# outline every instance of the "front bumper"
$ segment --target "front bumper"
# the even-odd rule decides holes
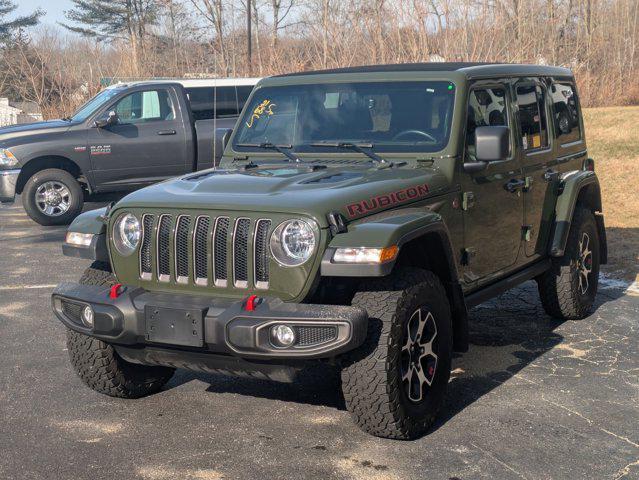
[[[20,173],[20,169],[15,169],[11,170],[0,170],[0,203],[10,203],[14,202],[18,177]]]
[[[330,358],[360,346],[363,342],[367,333],[368,317],[365,311],[357,307],[285,303],[275,298],[264,298],[257,302],[253,311],[247,311],[247,300],[237,301],[225,299],[149,292],[141,288],[124,287],[117,298],[111,298],[107,287],[62,283],[52,293],[52,307],[57,317],[69,328],[115,345],[125,351],[140,349],[172,351],[173,365],[186,359],[189,353],[254,360],[292,360]],[[287,348],[276,347],[270,341],[270,327],[277,324],[290,325],[296,333],[296,343]],[[94,311],[93,327],[89,328],[82,322],[81,311],[88,304]],[[144,355],[138,355],[138,361],[145,364]]]

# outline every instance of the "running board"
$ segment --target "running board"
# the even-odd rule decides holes
[[[551,259],[545,259],[521,270],[505,278],[471,293],[466,296],[466,304],[469,309],[499,295],[504,292],[537,276],[548,270],[551,266]]]

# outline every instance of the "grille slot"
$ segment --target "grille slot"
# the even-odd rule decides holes
[[[234,233],[233,254],[234,280],[234,285],[239,288],[247,288],[248,284],[248,243],[250,228],[250,220],[247,218],[240,218],[236,220]]]
[[[222,287],[226,287],[227,283],[227,241],[229,226],[229,217],[218,217],[216,221],[213,243],[214,265],[214,282],[216,286]]]
[[[268,240],[268,235],[271,225],[271,220],[260,219],[257,223],[255,231],[254,248],[254,261],[255,283],[256,288],[261,289],[267,289],[269,280],[269,263]]]
[[[140,274],[141,278],[147,280],[151,278],[152,274],[152,255],[151,250],[154,215],[146,214],[142,216],[142,226],[143,230],[142,237],[142,243],[140,249]]]
[[[157,251],[158,281],[167,282],[170,280],[170,236],[172,219],[170,215],[160,215],[158,230]]]
[[[309,346],[320,345],[335,340],[337,337],[337,326],[301,326],[297,328],[298,340],[297,346]]]
[[[187,216],[180,216],[177,221],[175,233],[175,269],[176,281],[179,283],[187,283],[189,276],[189,254],[188,243],[191,218]]]
[[[202,285],[206,286],[208,283],[208,236],[210,224],[210,217],[199,216],[196,220],[194,231],[193,249],[195,282],[198,285]]]

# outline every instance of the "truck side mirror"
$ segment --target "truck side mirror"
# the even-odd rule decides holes
[[[105,128],[109,126],[116,125],[119,121],[119,119],[116,111],[109,111],[106,115],[102,116],[95,120],[94,125],[95,128]]]
[[[505,126],[482,126],[475,129],[476,159],[481,162],[488,162],[504,160],[509,157],[509,150],[510,139],[509,128]]]

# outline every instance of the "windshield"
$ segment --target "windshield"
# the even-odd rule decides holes
[[[120,89],[114,88],[110,88],[104,90],[91,99],[78,109],[74,115],[69,119],[72,121],[83,122],[101,106],[119,93]]]
[[[379,82],[301,85],[259,88],[253,96],[234,137],[233,148],[237,151],[254,151],[259,150],[246,144],[257,145],[265,143],[290,146],[296,152],[324,152],[335,151],[335,143],[366,143],[379,152],[434,152],[443,149],[447,144],[450,132],[455,90],[454,84],[446,81],[424,81],[420,82]]]

